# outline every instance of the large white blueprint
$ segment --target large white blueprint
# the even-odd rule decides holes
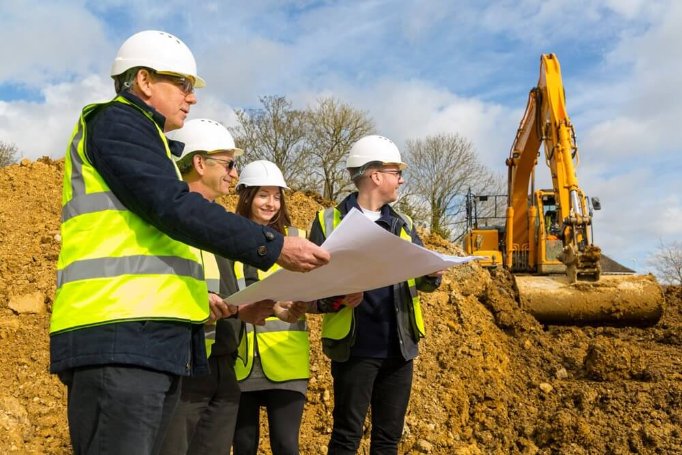
[[[459,257],[441,254],[406,241],[378,226],[357,210],[353,208],[321,246],[331,254],[331,261],[326,265],[306,273],[294,272],[281,269],[272,274],[225,299],[226,302],[237,305],[268,299],[279,301],[309,301],[325,297],[341,295],[378,288],[436,272],[454,265],[465,263],[480,258],[476,256]]]

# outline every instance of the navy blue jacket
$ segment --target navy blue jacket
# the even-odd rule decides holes
[[[228,212],[220,205],[209,202],[197,193],[190,192],[187,184],[179,179],[173,165],[168,158],[154,123],[135,107],[119,103],[112,103],[100,109],[87,125],[86,153],[88,158],[119,200],[130,210],[172,238],[221,256],[247,263],[267,271],[279,256],[283,243],[283,236],[275,231]],[[201,325],[158,321],[142,321],[108,324],[69,331],[51,336],[51,372],[58,372],[77,367],[107,364],[123,364],[134,365],[180,375],[203,374],[207,372],[203,330]],[[162,129],[166,119],[134,95],[125,92],[124,97],[150,114],[157,125]],[[181,154],[184,144],[170,140],[171,151],[177,156]]]
[[[351,331],[350,338],[354,332],[354,338],[335,341],[323,339],[323,351],[333,360],[344,361],[350,357],[384,358],[401,357],[407,360],[414,358],[418,353],[419,336],[414,330],[410,317],[411,298],[406,282],[399,286],[391,286],[365,291],[362,302],[354,309],[355,329]],[[415,229],[410,229],[402,217],[386,203],[381,209],[381,216],[375,223],[397,236],[404,227],[411,237],[413,243],[424,246]],[[441,278],[425,276],[416,280],[417,290],[425,292],[431,292],[440,286]],[[357,202],[357,193],[352,193],[337,206],[342,218],[353,208],[361,209]],[[319,245],[326,240],[317,216],[311,228],[310,240]]]

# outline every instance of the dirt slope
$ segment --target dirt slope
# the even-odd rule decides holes
[[[682,453],[682,288],[666,288],[667,305],[663,319],[653,328],[601,328],[543,327],[517,307],[509,276],[502,271],[492,276],[474,264],[450,269],[439,292],[423,295],[428,336],[421,344],[401,453],[466,454],[573,454]],[[5,368],[0,369],[0,453],[69,453],[64,389],[57,379],[48,374],[48,336],[49,310],[55,290],[55,265],[58,252],[62,163],[45,159],[0,169],[0,355]],[[301,435],[301,453],[324,454],[331,426],[331,384],[328,364],[319,350],[319,318],[310,316],[313,344],[311,382]],[[296,225],[305,228],[320,205],[313,199],[297,193],[289,199]],[[453,252],[457,249],[438,238],[426,238],[431,249]],[[269,454],[266,441],[261,442],[262,451]]]

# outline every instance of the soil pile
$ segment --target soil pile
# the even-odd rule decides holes
[[[543,326],[519,308],[511,276],[503,271],[489,273],[473,263],[448,270],[440,290],[422,296],[428,334],[420,345],[421,354],[416,363],[414,385],[400,452],[416,454],[505,454],[682,453],[682,288],[665,288],[667,306],[662,321],[650,328],[573,327]],[[0,169],[0,352],[6,368],[0,369],[0,453],[70,453],[66,420],[65,389],[48,371],[49,358],[48,343],[49,310],[54,296],[56,261],[59,249],[59,220],[63,164],[45,158]],[[332,390],[328,363],[319,350],[319,317],[311,315],[312,375],[301,435],[301,454],[325,454],[331,426]],[[306,228],[322,201],[296,192],[288,200],[295,226]],[[439,238],[424,236],[428,248],[455,253],[460,250]],[[266,427],[260,449],[269,454]],[[360,453],[368,448],[369,427]],[[231,207],[235,197],[228,197],[221,201]]]

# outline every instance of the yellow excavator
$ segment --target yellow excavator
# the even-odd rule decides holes
[[[485,267],[502,266],[513,274],[522,306],[541,322],[551,324],[592,325],[653,325],[661,318],[664,300],[661,288],[651,275],[639,275],[602,255],[600,248],[593,244],[592,216],[594,210],[601,209],[598,198],[589,199],[579,185],[575,170],[580,160],[574,130],[566,110],[565,97],[559,62],[555,54],[545,54],[541,56],[539,83],[530,92],[527,105],[506,163],[508,170],[508,189],[506,195],[476,195],[469,193],[467,197],[467,232],[463,239],[465,251],[469,254],[488,257],[479,263]],[[535,175],[541,144],[544,144],[544,159],[551,173],[552,188],[535,190]],[[499,201],[505,201],[504,215],[495,207]]]

